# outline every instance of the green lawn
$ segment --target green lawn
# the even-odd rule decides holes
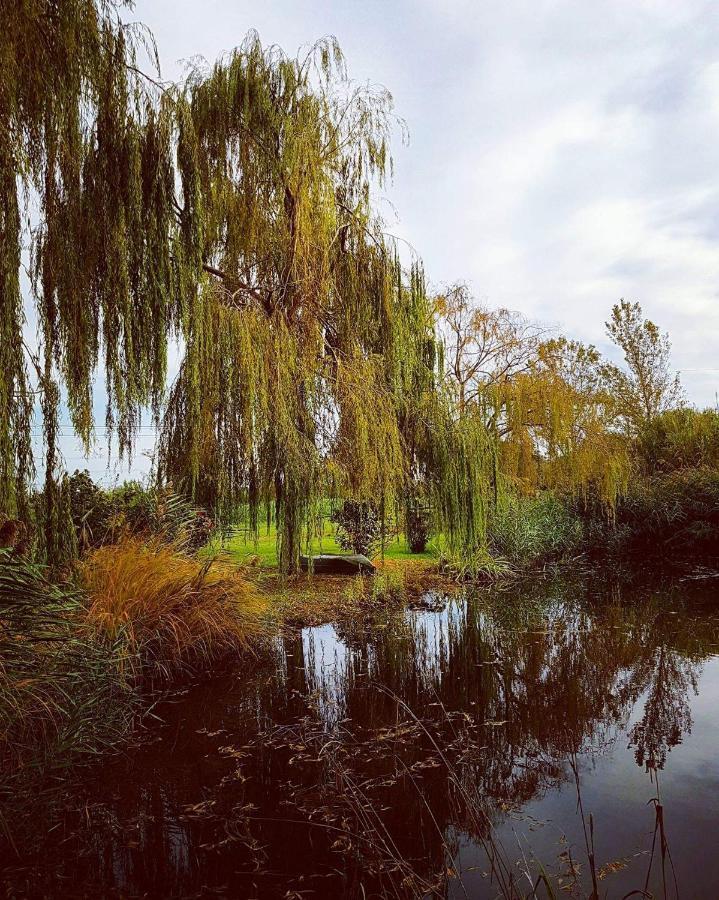
[[[262,528],[256,544],[248,531],[239,530],[222,545],[222,549],[240,564],[256,557],[263,567],[277,567],[276,530],[273,524],[269,530]],[[431,546],[423,554],[410,554],[403,534],[389,540],[385,546],[384,555],[387,560],[430,560],[434,558]],[[314,539],[311,549],[313,553],[345,553],[334,538],[334,527],[326,522],[323,537]],[[381,554],[378,550],[374,560],[381,559]],[[219,549],[217,545],[212,549]]]

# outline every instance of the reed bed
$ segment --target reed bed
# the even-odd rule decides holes
[[[133,693],[118,675],[118,665],[122,659],[122,648],[111,641],[98,641],[93,629],[86,623],[84,597],[71,583],[54,584],[49,581],[44,568],[0,548],[0,773],[2,779],[23,769],[44,767],[47,763],[66,764],[83,754],[92,754],[111,746],[130,729],[136,711]]]

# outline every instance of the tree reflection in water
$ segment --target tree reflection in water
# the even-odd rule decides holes
[[[467,852],[489,876],[469,888],[469,896],[525,896],[541,872],[529,857],[516,867],[517,852],[499,844],[496,831],[557,794],[557,789],[573,781],[572,761],[586,757],[614,759],[629,743],[637,763],[654,773],[666,765],[669,752],[692,727],[691,699],[697,692],[702,660],[715,652],[719,635],[717,617],[677,591],[633,590],[623,596],[584,582],[549,581],[513,590],[455,597],[431,612],[410,612],[380,629],[318,628],[287,634],[278,640],[273,665],[212,682],[161,708],[165,726],[146,745],[100,767],[31,827],[17,827],[8,881],[17,893],[30,884],[47,895],[62,896],[62,886],[72,882],[78,895],[193,896],[209,891],[219,895],[277,897],[293,891],[318,896],[460,896],[458,868]],[[582,846],[574,847],[568,888],[591,893],[590,872],[573,863]],[[657,801],[657,858],[668,858],[661,803]],[[548,872],[568,869],[565,858],[543,861]],[[625,803],[645,805],[646,798],[625,797]]]
[[[669,750],[681,742],[683,735],[691,731],[692,721],[689,693],[698,694],[699,663],[686,658],[663,643],[656,650],[647,668],[648,689],[642,717],[629,731],[630,746],[635,747],[635,757],[638,765],[645,766],[648,771],[656,771],[664,767]]]

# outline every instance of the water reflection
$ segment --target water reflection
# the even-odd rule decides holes
[[[692,732],[693,709],[707,690],[719,693],[719,678],[704,686],[702,665],[716,674],[719,622],[710,597],[690,596],[679,588],[616,590],[590,582],[553,581],[503,592],[468,594],[412,611],[373,631],[327,626],[288,633],[277,641],[271,665],[213,681],[161,707],[164,724],[144,746],[104,765],[28,827],[15,827],[16,852],[5,846],[6,880],[15,895],[74,896],[453,896],[492,897],[516,890],[525,896],[539,871],[532,855],[540,859],[558,889],[589,895],[592,876],[584,858],[584,821],[577,811],[575,768],[584,810],[598,821],[596,869],[611,897],[638,888],[672,896],[659,864],[648,870],[655,822],[646,805],[657,791],[644,772],[662,773],[664,792],[672,787],[671,751],[691,734],[694,747],[707,754],[718,734],[705,714]],[[719,869],[697,864],[706,849],[705,819],[699,794],[694,809],[671,823],[677,878],[690,878],[688,894],[713,895]],[[694,788],[716,791],[719,769],[710,768]],[[663,820],[655,855],[664,863],[669,846]]]

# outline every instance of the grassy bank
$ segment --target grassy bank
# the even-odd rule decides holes
[[[204,550],[202,554],[215,555],[226,563],[242,567],[246,578],[268,598],[270,617],[275,628],[313,625],[331,621],[372,621],[418,595],[430,586],[448,588],[447,580],[438,574],[439,542],[431,541],[423,553],[412,553],[403,534],[399,534],[388,540],[372,557],[378,573],[373,576],[357,577],[304,574],[282,578],[278,570],[276,526],[270,525],[255,540],[248,530],[240,529],[223,542],[217,541]],[[335,528],[326,520],[319,535],[310,542],[309,553],[341,554],[346,552],[337,541]]]
[[[222,552],[238,565],[254,567],[262,567],[268,570],[276,569],[278,565],[276,528],[273,523],[267,528],[263,528],[256,541],[248,529],[239,528],[235,530],[231,537],[223,542],[216,541],[205,551],[211,553]],[[411,564],[417,562],[430,563],[436,559],[438,550],[437,542],[429,542],[426,552],[415,554],[411,553],[404,535],[400,534],[387,540],[383,548],[379,551],[375,562],[382,563],[382,557],[388,561],[404,562]],[[320,534],[311,540],[309,550],[312,554],[345,552],[337,541],[334,527],[329,522],[324,521]]]

